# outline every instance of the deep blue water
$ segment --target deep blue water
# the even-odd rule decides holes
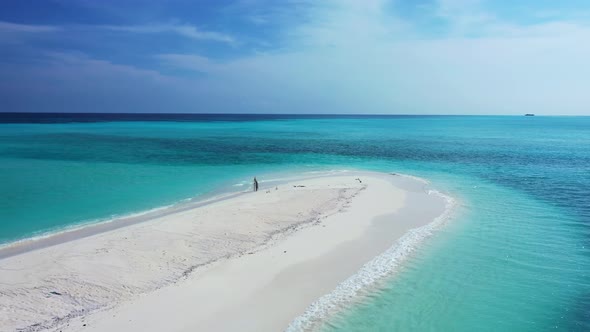
[[[225,114],[203,113],[199,114],[185,113],[86,113],[0,113],[0,123],[75,123],[129,121],[159,121],[182,122],[210,122],[214,121],[233,122],[259,121],[266,120],[327,119],[384,119],[399,118],[422,117],[435,117],[440,115],[345,115],[323,114]]]
[[[590,117],[401,116],[265,115],[55,114],[0,114],[0,243],[79,223],[152,208],[209,192],[218,188],[248,183],[252,176],[328,169],[353,168],[412,174],[430,179],[435,186],[461,199],[460,214],[408,261],[404,270],[358,304],[346,309],[323,326],[327,330],[491,330],[537,331],[542,330],[589,331],[590,325]]]

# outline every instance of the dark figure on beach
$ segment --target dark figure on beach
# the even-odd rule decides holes
[[[258,191],[258,186],[259,188],[258,182],[255,176],[253,182],[253,187],[255,192]]]

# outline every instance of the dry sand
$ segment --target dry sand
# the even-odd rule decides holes
[[[120,228],[113,224],[113,229],[40,248],[31,245],[34,250],[10,249],[20,254],[0,259],[0,330],[104,331],[282,331],[313,302],[334,289],[374,257],[387,250],[409,230],[427,225],[444,212],[447,205],[444,197],[430,193],[425,183],[411,178],[380,173],[348,172],[340,175],[309,178],[261,190],[205,205],[164,215]]]

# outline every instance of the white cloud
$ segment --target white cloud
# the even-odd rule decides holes
[[[119,26],[103,26],[103,27],[111,30],[135,33],[162,33],[171,32],[191,39],[215,41],[230,44],[235,44],[236,40],[230,35],[218,32],[202,30],[192,25],[158,24],[154,25]]]
[[[53,32],[61,30],[61,28],[53,26],[45,25],[33,25],[12,23],[3,21],[0,21],[0,32],[17,33],[40,33]]]
[[[4,79],[0,81],[0,99],[6,101],[4,107],[16,112],[20,111],[91,112],[204,112],[193,100],[203,99],[207,86],[201,87],[194,82],[188,82],[181,79],[163,75],[156,71],[143,69],[132,66],[116,64],[108,61],[96,59],[81,53],[46,53],[40,55],[39,63],[22,67],[3,67],[0,63],[0,73]]]
[[[461,12],[454,10],[458,0],[447,0],[439,7],[427,9],[455,24],[446,35],[430,35],[413,22],[407,21],[392,12],[387,1],[342,1],[306,3],[306,12],[297,12],[302,18],[298,24],[281,26],[281,47],[272,51],[223,60],[207,57],[202,54],[176,54],[172,52],[155,55],[164,68],[174,67],[198,75],[182,75],[183,79],[166,76],[154,71],[119,65],[78,55],[58,54],[53,56],[47,69],[32,68],[12,71],[14,77],[5,80],[12,86],[21,85],[20,91],[37,91],[39,98],[28,98],[25,94],[19,101],[23,107],[39,99],[39,107],[53,103],[68,103],[64,108],[91,104],[92,110],[183,112],[369,113],[462,114],[590,114],[590,95],[587,90],[590,67],[586,64],[590,55],[590,45],[582,41],[590,40],[590,27],[582,21],[558,19],[535,25],[518,25],[486,12],[474,1]],[[229,43],[233,38],[225,39],[213,32],[206,33],[191,26],[173,25],[152,25],[148,26],[105,27],[111,29],[136,33],[152,33],[171,32],[198,39],[210,39]],[[475,37],[472,29],[478,29]]]
[[[219,68],[220,64],[215,63],[211,60],[203,56],[197,55],[173,54],[160,54],[155,57],[161,60],[165,64],[171,66],[185,69],[200,72],[210,72],[215,71]]]
[[[589,114],[590,97],[586,89],[590,70],[586,59],[590,58],[590,46],[580,41],[590,40],[590,27],[570,22],[555,22],[530,26],[520,26],[503,22],[490,15],[483,15],[477,7],[461,14],[461,27],[477,23],[485,34],[477,38],[464,37],[459,29],[454,30],[446,37],[426,38],[409,23],[385,12],[383,1],[361,2],[340,2],[312,6],[307,21],[287,31],[288,44],[282,50],[220,62],[199,55],[169,54],[160,57],[166,64],[208,73],[200,81],[221,96],[234,97],[245,112],[374,113],[516,114],[531,112],[551,114]],[[222,99],[212,102],[223,110],[227,103]],[[486,19],[469,19],[470,12]],[[258,100],[268,101],[262,110]]]
[[[49,38],[53,38],[57,35],[53,33],[63,30],[60,27],[47,25],[40,25],[20,24],[2,21],[0,21],[0,44],[4,47],[11,47],[28,44],[27,43],[30,39]]]

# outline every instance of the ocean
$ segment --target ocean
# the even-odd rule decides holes
[[[255,175],[263,182],[296,173],[346,169],[357,169],[410,174],[428,179],[436,189],[455,197],[460,203],[452,219],[411,254],[400,269],[371,289],[366,289],[355,301],[322,323],[321,331],[546,331],[590,331],[590,117],[454,116],[229,115],[61,114],[20,114],[0,113],[0,245],[94,222],[174,204],[190,198],[247,189]]]

